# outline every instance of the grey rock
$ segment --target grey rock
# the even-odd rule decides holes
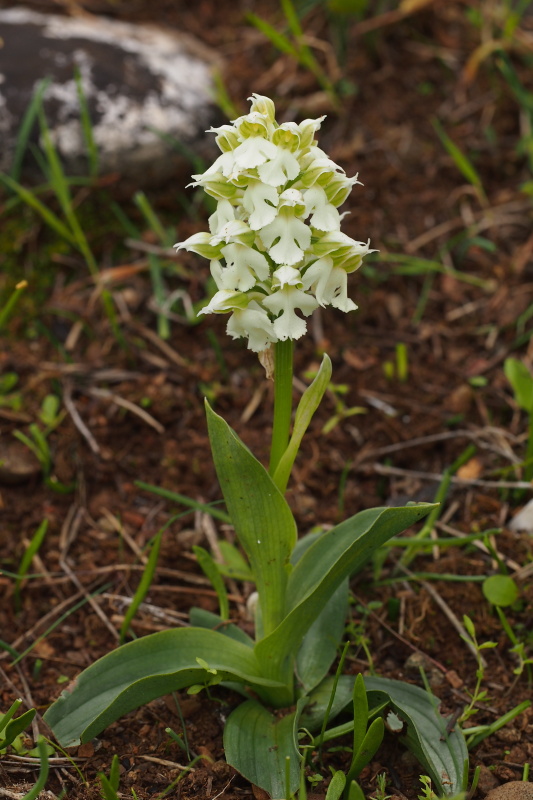
[[[177,140],[197,154],[213,145],[203,131],[219,119],[213,104],[211,69],[217,58],[206,47],[187,35],[91,16],[69,17],[42,14],[20,7],[0,10],[0,170],[10,171],[21,120],[42,78],[52,78],[44,96],[44,105],[53,141],[70,173],[87,172],[87,152],[80,120],[80,107],[74,74],[75,66],[79,71],[93,126],[93,134],[100,156],[100,172],[116,171],[145,185],[168,177],[183,156],[155,131]],[[39,137],[35,129],[34,142]]]

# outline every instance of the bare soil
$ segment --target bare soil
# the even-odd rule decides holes
[[[476,447],[452,483],[436,532],[440,536],[500,529],[490,540],[520,588],[520,601],[505,612],[512,627],[531,647],[533,626],[532,537],[505,527],[532,492],[511,486],[521,481],[528,422],[516,405],[501,367],[509,354],[532,362],[533,246],[531,200],[518,187],[531,176],[518,146],[523,130],[518,105],[491,59],[483,60],[473,76],[466,68],[482,36],[466,14],[484,4],[436,1],[414,15],[350,23],[344,77],[357,87],[337,115],[313,77],[246,23],[247,9],[281,26],[277,3],[164,2],[89,0],[83,2],[29,2],[39,10],[96,13],[138,22],[149,21],[192,33],[223,56],[223,76],[231,99],[243,110],[252,91],[273,96],[283,120],[328,114],[319,144],[352,175],[358,172],[365,185],[353,191],[344,230],[356,239],[370,238],[382,255],[352,278],[352,294],[361,309],[351,315],[323,312],[297,347],[295,400],[325,351],[333,358],[333,382],[347,386],[343,407],[362,406],[364,414],[343,417],[328,434],[321,430],[338,411],[334,395],[328,395],[313,422],[296,465],[289,496],[301,533],[373,506],[434,499],[442,474],[471,443]],[[50,437],[56,479],[75,488],[64,495],[47,486],[22,447],[9,446],[10,460],[21,459],[28,474],[23,482],[0,476],[0,566],[14,574],[36,528],[46,518],[50,528],[30,569],[41,576],[23,583],[21,609],[16,612],[13,578],[0,574],[0,639],[26,656],[13,667],[10,653],[0,652],[0,708],[6,709],[17,695],[39,710],[33,731],[47,732],[40,716],[68,680],[117,645],[117,633],[146,561],[145,545],[180,507],[135,486],[137,479],[205,502],[220,498],[206,434],[202,397],[207,396],[259,458],[266,461],[273,391],[254,355],[225,335],[225,319],[209,319],[194,327],[175,322],[168,342],[157,337],[148,274],[130,255],[109,283],[118,305],[123,342],[117,341],[79,258],[59,254],[54,260],[53,289],[38,309],[25,299],[1,344],[0,371],[18,373],[21,408],[0,407],[0,443],[5,457],[14,430],[27,431],[48,392],[61,395],[67,415]],[[475,662],[451,621],[467,612],[474,620],[479,640],[496,640],[498,647],[486,653],[488,700],[470,723],[489,723],[532,695],[527,673],[516,679],[511,644],[476,580],[410,579],[396,568],[402,550],[394,548],[383,565],[354,578],[353,624],[367,640],[373,665],[360,645],[350,647],[347,670],[422,682],[412,654],[420,654],[446,714],[463,708],[475,683]],[[122,797],[157,798],[182,773],[186,756],[164,731],[183,732],[173,697],[165,697],[120,720],[91,742],[53,759],[48,788],[73,800],[100,798],[96,773],[108,770],[114,752],[120,756]],[[202,515],[191,513],[168,525],[152,587],[132,626],[137,636],[187,622],[191,605],[217,611],[216,597],[197,565],[190,546],[207,543],[212,532]],[[191,751],[204,756],[166,796],[173,798],[261,798],[261,794],[225,764],[222,743],[223,720],[235,698],[220,692],[215,699],[179,694]],[[521,778],[524,763],[533,761],[533,712],[531,708],[472,752],[471,766],[483,765],[478,797],[500,783]],[[366,795],[376,791],[376,774],[386,771],[388,793],[411,800],[420,792],[418,767],[389,734],[360,780]],[[434,548],[410,563],[412,572],[478,577],[499,571],[495,555],[472,543],[464,548]],[[173,182],[150,195],[161,216],[176,224],[176,242],[205,227],[205,218],[192,222],[179,211],[182,186]],[[0,758],[0,796],[19,797],[32,785],[37,770],[10,753]],[[336,78],[330,27],[321,6],[305,17],[305,30],[325,68]],[[431,122],[436,117],[479,172],[487,198],[481,200],[445,151]],[[185,290],[194,302],[202,297],[208,267],[200,258],[184,255],[190,278],[169,277],[169,286]],[[32,217],[20,248],[18,280],[31,274],[32,257],[48,239],[42,224]],[[385,257],[394,252],[443,264],[444,273],[404,274]],[[408,347],[408,376],[386,375],[385,362],[395,362],[398,342]],[[246,626],[244,605],[250,586],[232,588],[232,617]],[[533,89],[518,46],[510,55],[523,83]],[[532,48],[533,18],[526,15],[521,26],[522,49]],[[94,236],[102,267],[110,267],[111,244]],[[330,763],[340,768],[346,755],[340,753]],[[312,791],[323,797],[327,778]],[[90,204],[95,197],[84,194],[78,202]]]

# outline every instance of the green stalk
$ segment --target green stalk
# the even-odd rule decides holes
[[[524,471],[524,481],[531,481],[533,478],[533,409],[529,414],[529,430],[525,461],[527,465]]]
[[[280,341],[275,344],[274,389],[274,413],[269,472],[272,477],[288,445],[292,413],[293,348],[293,341],[289,339],[285,341]]]

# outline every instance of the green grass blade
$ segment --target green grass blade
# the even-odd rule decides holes
[[[6,325],[18,302],[21,295],[28,285],[27,281],[24,280],[18,283],[5,304],[0,310],[0,330]],[[5,394],[8,392],[3,392],[1,393]]]
[[[135,481],[135,485],[140,488],[181,505],[188,507],[195,511],[198,510],[208,514],[212,517],[226,523],[230,523],[231,520],[228,514],[216,508],[211,504],[202,503],[184,495],[140,481]]]
[[[23,117],[18,133],[10,176],[14,181],[19,181],[24,156],[27,148],[30,135],[37,119],[43,96],[45,91],[52,81],[49,77],[40,82]]]
[[[120,631],[120,643],[123,644],[129,629],[132,620],[145,597],[152,583],[156,568],[162,538],[163,530],[160,530],[154,539],[147,562],[140,581],[131,603],[125,614]]]
[[[71,244],[76,246],[76,240],[71,232],[58,217],[39,200],[31,190],[27,189],[7,175],[0,173],[0,181],[9,189],[15,192],[21,200],[38,213],[45,223],[63,238]]]
[[[91,120],[86,96],[83,88],[82,77],[79,69],[76,65],[74,72],[74,76],[80,109],[80,118],[82,131],[87,149],[89,164],[89,172],[92,177],[96,177],[99,171],[99,153],[94,139],[93,128]]]
[[[469,159],[452,140],[447,134],[439,121],[435,117],[432,121],[433,126],[443,145],[448,153],[452,158],[457,168],[465,178],[478,192],[482,200],[486,203],[487,199],[479,174]]]
[[[170,237],[156,214],[144,192],[138,190],[134,197],[134,201],[141,212],[150,228],[158,237],[162,246],[172,246],[175,237]]]
[[[257,15],[249,11],[246,15],[246,20],[263,33],[278,50],[291,56],[299,62],[299,51],[290,41],[287,37],[281,34],[272,26]]]
[[[20,589],[21,583],[29,569],[33,558],[39,550],[44,539],[48,528],[48,521],[46,518],[39,526],[32,538],[29,545],[22,558],[18,570],[18,577],[15,583],[14,592],[15,606],[18,612],[21,606]]]
[[[49,769],[49,763],[47,745],[45,738],[40,735],[37,744],[39,754],[40,768],[39,776],[37,781],[30,791],[21,800],[37,800],[42,790],[45,788],[48,777]]]
[[[226,588],[224,582],[215,562],[209,552],[200,546],[193,546],[193,550],[198,560],[199,565],[206,576],[212,584],[215,591],[216,591],[219,603],[220,615],[222,620],[229,620],[229,602]]]

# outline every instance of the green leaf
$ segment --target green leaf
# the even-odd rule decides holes
[[[379,748],[382,742],[385,728],[382,717],[378,717],[372,721],[358,750],[354,754],[347,778],[350,782],[356,778],[373,757]]]
[[[16,738],[30,725],[36,713],[36,709],[30,709],[25,712],[15,719],[11,719],[8,723],[6,719],[7,714],[0,718],[0,722],[4,725],[0,730],[2,737],[0,740],[0,751],[6,748],[13,743]],[[3,724],[5,720],[5,725]]]
[[[522,361],[512,358],[507,358],[504,363],[504,372],[513,389],[516,402],[520,408],[530,414],[533,414],[533,376],[528,368]]]
[[[296,670],[299,679],[306,693],[310,691],[320,683],[327,674],[337,654],[337,649],[344,633],[348,607],[349,583],[347,578],[337,589],[308,630],[304,637],[297,655]]]
[[[209,681],[209,674],[199,666],[197,659],[201,658],[225,680],[233,680],[253,686],[259,691],[261,687],[285,687],[263,677],[252,649],[216,631],[194,628],[181,628],[156,633],[126,644],[100,659],[79,675],[76,680],[46,712],[45,718],[61,745],[65,747],[90,740],[116,719],[134,709],[160,696],[194,684]]]
[[[339,769],[333,776],[327,790],[325,800],[339,800],[344,790],[346,782],[346,775]]]
[[[120,644],[124,643],[132,621],[139,607],[143,601],[151,586],[157,565],[163,530],[160,530],[154,539],[147,562],[140,581],[133,598],[132,602],[126,612],[120,630]]]
[[[227,591],[223,580],[214,560],[208,551],[199,546],[193,546],[193,550],[197,558],[199,564],[203,572],[211,582],[218,598],[220,611],[220,617],[224,620],[229,620],[229,603]]]
[[[518,599],[519,591],[516,583],[511,577],[504,575],[494,575],[487,578],[482,585],[482,590],[484,595],[488,602],[499,607],[504,607],[512,605]]]
[[[401,740],[417,758],[425,770],[432,778],[438,795],[453,795],[464,790],[463,781],[464,765],[468,758],[468,753],[462,731],[457,725],[451,732],[447,732],[446,727],[447,720],[438,713],[439,700],[417,686],[390,679],[371,677],[364,678],[371,702],[386,698],[394,711],[406,724],[407,730]]]
[[[390,538],[420,520],[433,508],[433,504],[416,504],[402,508],[377,508],[363,511],[320,536],[303,555],[290,574],[287,589],[287,614],[274,632],[256,644],[255,650],[264,675],[279,676],[291,672],[295,655],[304,636],[342,582],[366,563],[377,548]]]
[[[232,712],[227,721],[224,730],[224,749],[227,762],[241,773],[247,780],[265,790],[273,798],[285,798],[285,781],[286,757],[290,756],[290,788],[292,793],[298,788],[300,756],[295,743],[294,729],[297,722],[298,710],[279,719],[275,717],[256,701],[250,700],[243,703]]]
[[[194,607],[189,610],[189,618],[191,625],[218,631],[222,634],[244,644],[249,647],[253,647],[254,642],[241,628],[234,624],[224,620],[218,615],[200,608]]]
[[[268,473],[222,418],[206,404],[206,409],[209,434],[216,470],[231,520],[240,543],[247,554],[258,592],[264,636],[270,634],[282,620],[285,612],[285,598],[290,555],[297,538],[296,525],[288,504]]]
[[[315,412],[319,405],[331,379],[332,369],[330,357],[325,354],[318,372],[312,383],[305,391],[299,403],[296,411],[292,435],[289,444],[280,460],[273,477],[274,481],[282,493],[284,493],[288,482],[295,459],[298,453],[301,442]]]
[[[253,576],[249,566],[244,558],[235,545],[231,544],[225,540],[219,540],[219,546],[223,559],[223,564],[218,563],[217,567],[220,573],[226,577],[232,578],[236,580],[253,582]]]
[[[344,632],[348,606],[349,583],[347,579],[340,585],[311,626],[305,635],[297,655],[296,673],[306,695],[312,690],[325,678],[337,654],[337,650]],[[303,554],[317,539],[322,534],[311,532],[298,540],[291,556],[291,563],[296,564]]]

